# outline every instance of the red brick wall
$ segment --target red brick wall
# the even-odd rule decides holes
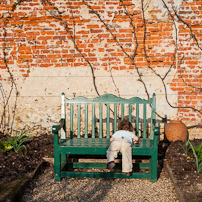
[[[135,71],[138,75],[137,80],[143,87],[145,82],[144,74],[141,73],[142,69],[151,71],[151,76],[159,80],[159,85],[166,86],[166,89],[162,88],[161,96],[163,95],[171,108],[177,109],[176,117],[184,122],[190,128],[189,132],[192,138],[197,137],[202,138],[202,130],[198,127],[191,127],[202,124],[202,62],[201,58],[202,48],[202,1],[194,0],[173,2],[162,0],[144,1],[143,11],[141,1],[134,1],[102,0],[85,1],[87,6],[82,1],[70,0],[65,0],[61,1],[51,0],[51,5],[45,1],[37,0],[18,1],[10,0],[1,0],[0,7],[0,68],[2,72],[0,76],[1,82],[11,82],[11,76],[8,72],[8,68],[16,82],[25,82],[34,69],[55,68],[74,68],[80,67],[87,68],[91,71],[109,71],[109,64],[111,70],[124,72]],[[147,95],[151,95],[151,91],[155,92],[158,86],[151,88],[145,85],[143,94]],[[177,98],[177,102],[173,103],[168,96],[172,91]],[[165,111],[161,113],[161,119],[167,112]],[[19,86],[18,90],[20,99],[21,91]]]

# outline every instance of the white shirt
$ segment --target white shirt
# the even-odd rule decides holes
[[[120,131],[116,131],[112,136],[113,137],[116,139],[117,138],[127,139],[131,144],[131,146],[133,141],[132,140],[135,135],[135,134],[129,131],[123,130],[118,130]]]

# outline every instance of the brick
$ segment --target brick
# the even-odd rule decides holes
[[[38,40],[51,40],[52,38],[52,36],[41,36],[36,39]]]
[[[36,46],[32,46],[32,49],[43,49],[41,50],[45,49],[45,46],[41,46],[37,45]]]
[[[0,69],[6,69],[6,66],[5,65],[3,66],[0,65]]]
[[[131,33],[132,31],[132,29],[119,29],[119,32],[122,33]]]
[[[109,38],[109,34],[100,34],[96,36],[99,38]]]
[[[66,36],[53,36],[53,40],[66,40]]]
[[[87,28],[90,29],[95,29],[100,27],[97,25],[87,25]]]
[[[18,56],[18,58],[23,59],[32,59],[32,55],[27,55],[29,54],[25,55],[26,54]]]
[[[104,31],[102,30],[97,30],[91,29],[90,32],[93,33],[102,33]]]
[[[120,57],[118,56],[123,57],[124,55],[124,53],[110,53],[111,56],[116,57]]]
[[[50,30],[46,31],[42,31],[41,34],[44,35],[54,35],[56,33],[53,31],[48,31]]]

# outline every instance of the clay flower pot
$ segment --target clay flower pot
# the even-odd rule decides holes
[[[165,135],[168,140],[171,141],[175,142],[175,141],[179,140],[185,142],[187,141],[187,134],[188,134],[186,125],[181,121],[179,120],[171,120],[170,123],[166,124],[165,129]]]

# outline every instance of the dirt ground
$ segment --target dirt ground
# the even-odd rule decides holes
[[[172,142],[169,146],[166,152],[166,156],[165,157],[168,163],[171,168],[178,185],[183,192],[184,196],[187,200],[189,202],[193,201],[202,202],[202,171],[198,174],[196,171],[196,166],[194,156],[192,150],[189,150],[188,154],[186,156],[185,153],[180,145],[181,143],[184,148],[185,144],[186,143],[178,142]],[[193,146],[197,146],[201,144],[202,140],[198,139],[193,139],[195,140],[189,141],[191,142]]]
[[[159,144],[159,167],[163,167],[165,158],[172,170],[178,185],[183,192],[185,197],[189,202],[193,201],[202,202],[202,171],[197,175],[195,161],[191,149],[186,156],[182,148],[178,142],[170,142],[161,141]],[[37,137],[33,137],[32,140],[27,141],[25,144],[27,148],[27,155],[23,154],[25,153],[23,148],[16,154],[13,150],[6,152],[0,151],[0,185],[4,185],[4,182],[13,180],[22,176],[27,176],[34,171],[37,166],[42,159],[42,157],[53,158],[53,136],[44,134]],[[195,139],[190,142],[194,145],[198,145],[201,144],[202,140]],[[3,191],[3,186],[0,186],[0,196]],[[0,139],[5,140],[5,138],[1,133]]]

